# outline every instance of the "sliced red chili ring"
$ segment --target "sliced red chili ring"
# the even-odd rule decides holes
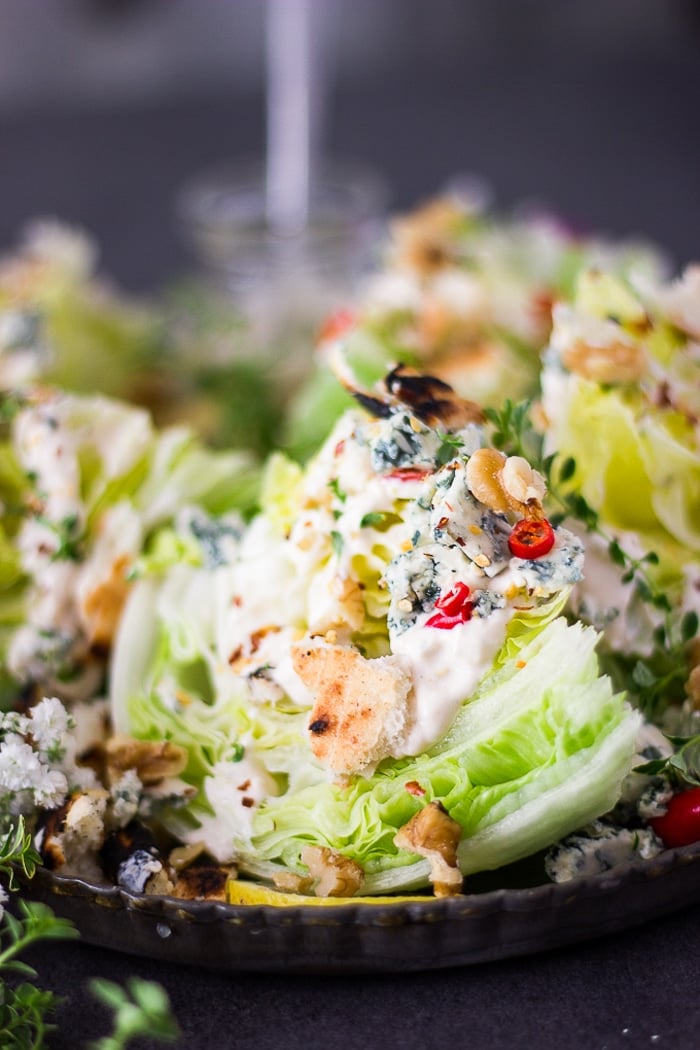
[[[467,622],[471,618],[473,606],[469,599],[470,588],[461,581],[456,584],[436,601],[435,606],[436,611],[426,622],[426,626],[442,629],[450,629],[459,624]]]
[[[415,480],[422,480],[429,474],[433,472],[427,468],[411,467],[395,468],[384,476],[404,481]]]
[[[544,556],[552,549],[555,539],[554,531],[550,523],[545,519],[534,519],[526,518],[517,522],[514,526],[508,540],[509,549],[512,555],[519,558],[531,560]]]
[[[461,611],[467,602],[471,592],[469,587],[464,582],[459,581],[449,590],[439,597],[434,606],[443,611],[448,615],[455,615]]]
[[[332,341],[339,338],[351,329],[355,324],[357,319],[355,313],[347,309],[338,309],[330,314],[323,323],[318,333],[316,343],[321,344]]]

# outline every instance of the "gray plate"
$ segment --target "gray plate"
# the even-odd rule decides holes
[[[668,850],[652,860],[623,865],[607,873],[558,884],[466,894],[456,898],[387,904],[345,904],[326,909],[302,905],[285,908],[262,905],[235,906],[211,901],[182,901],[167,897],[142,896],[39,870],[27,889],[27,895],[50,905],[57,914],[72,919],[87,943],[163,961],[198,965],[227,972],[344,973],[418,971],[470,964],[533,953],[619,931],[700,901],[700,843],[674,850]]]

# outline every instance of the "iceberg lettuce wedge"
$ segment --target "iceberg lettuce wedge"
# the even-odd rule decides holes
[[[535,852],[613,806],[632,757],[638,721],[606,679],[599,677],[595,654],[596,632],[558,619],[485,680],[461,709],[446,737],[420,757],[381,763],[372,776],[358,779],[348,788],[326,782],[268,799],[254,817],[252,864],[264,858],[297,869],[303,843],[329,846],[360,862],[366,872],[366,892],[395,891],[427,883],[427,867],[394,846],[394,835],[424,803],[438,799],[463,829],[458,859],[463,873],[496,868]],[[418,797],[411,790],[417,783],[425,794]]]

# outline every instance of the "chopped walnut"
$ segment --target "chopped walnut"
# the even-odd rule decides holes
[[[395,835],[394,842],[399,848],[427,858],[431,866],[430,879],[436,896],[441,897],[457,895],[461,892],[463,881],[457,858],[457,848],[461,834],[461,826],[451,818],[440,802],[434,800],[415,814]]]
[[[35,843],[45,865],[51,870],[61,869],[66,873],[80,875],[87,878],[100,878],[101,874],[97,862],[97,855],[105,840],[105,816],[109,800],[109,793],[101,788],[75,792],[60,808],[47,812],[36,837]]]
[[[166,741],[143,741],[120,735],[115,735],[108,740],[104,746],[104,752],[106,768],[105,774],[108,785],[117,782],[127,770],[134,769],[144,785],[154,784],[166,778],[178,776],[185,769],[187,762],[187,752],[184,748]]]
[[[498,513],[517,512],[523,515],[532,516],[541,513],[541,501],[546,491],[543,477],[529,465],[525,459],[519,456],[507,457],[496,449],[482,448],[477,450],[470,456],[466,466],[466,481],[473,495],[488,508]]]
[[[416,271],[422,276],[427,276],[443,268],[454,260],[456,235],[464,215],[455,204],[443,197],[430,201],[407,216],[394,220],[391,227],[395,260],[397,264]]]
[[[308,866],[310,876],[316,880],[314,891],[318,897],[353,897],[362,886],[364,879],[363,868],[353,860],[330,848],[308,845],[303,848],[301,855],[302,862]]]
[[[546,485],[543,476],[531,467],[527,460],[519,456],[507,457],[502,469],[502,481],[503,487],[508,495],[521,504],[541,503],[546,493]]]
[[[236,876],[235,868],[210,863],[193,865],[179,872],[171,892],[175,898],[190,900],[212,900],[225,901],[227,884],[229,879]]]
[[[313,895],[314,881],[313,877],[300,875],[290,871],[282,871],[273,875],[272,880],[275,887],[279,891],[287,893],[294,893],[302,895]]]
[[[80,611],[90,643],[94,648],[108,650],[111,645],[129,589],[126,573],[132,560],[126,553],[116,558],[111,567],[109,576],[104,579],[84,597]]]
[[[592,345],[579,338],[563,352],[562,359],[566,368],[584,378],[600,384],[621,384],[637,382],[646,372],[646,357],[641,347],[620,340],[604,345]]]

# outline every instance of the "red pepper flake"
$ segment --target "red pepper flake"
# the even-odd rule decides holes
[[[413,780],[405,783],[405,790],[410,794],[416,797],[421,797],[425,795],[426,791],[419,782]]]
[[[255,804],[254,799],[249,796],[244,796],[241,801],[242,805],[247,808],[252,808]]]
[[[242,784],[238,785],[237,790],[242,791],[247,791],[250,787],[251,782],[250,779],[246,779]]]
[[[519,670],[527,666],[527,661],[523,660],[520,660],[516,661],[516,666]]]

